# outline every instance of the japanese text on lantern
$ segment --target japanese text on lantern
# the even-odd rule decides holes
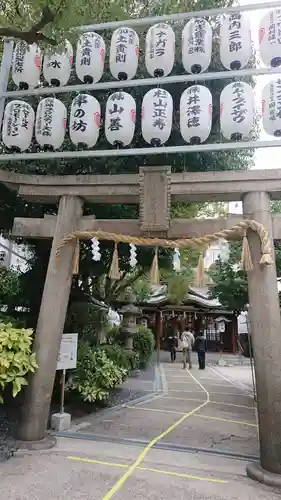
[[[275,121],[278,117],[280,120],[281,116],[281,79],[278,79],[275,83],[270,85],[269,98],[269,119],[273,121]]]
[[[23,71],[24,59],[26,51],[26,44],[23,42],[20,43],[19,42],[14,53],[14,59],[15,57],[14,64],[14,71],[18,73],[22,73]]]
[[[124,107],[122,107],[122,103],[120,101],[124,100],[124,94],[121,92],[116,92],[109,98],[111,106],[110,107],[108,111],[110,116],[108,130],[115,131],[117,131],[121,129],[119,128],[123,128],[121,117],[121,116],[124,111]]]
[[[27,130],[28,128],[28,120],[30,113],[30,108],[28,104],[27,103],[23,103],[21,107],[22,114],[22,118],[20,126],[25,129]]]
[[[80,62],[81,66],[89,66],[91,62],[92,50],[92,45],[90,39],[89,41],[89,36],[95,37],[94,36],[91,32],[91,35],[88,34],[83,37],[81,44],[81,57]],[[96,36],[95,43],[96,43],[97,38]]]
[[[116,63],[124,63],[126,62],[127,54],[127,50],[130,37],[129,35],[129,31],[132,31],[125,28],[121,28],[118,32],[118,37],[116,41]]]
[[[233,84],[232,99],[232,109],[231,113],[234,122],[239,123],[243,122],[245,120],[245,116],[247,112],[246,106],[246,102],[244,88],[243,84],[240,82],[236,82]]]
[[[168,95],[166,91],[162,89],[158,89],[154,92],[153,96],[154,100],[153,101],[153,127],[162,130],[166,127],[167,123],[167,109],[166,109],[168,104],[167,101]]]
[[[19,133],[19,129],[20,123],[19,125],[20,111],[21,106],[19,103],[15,103],[11,109],[11,113],[8,119],[7,132],[8,136],[12,136],[14,137],[18,135]]]
[[[88,103],[88,100],[86,95],[84,94],[80,94],[75,98],[73,102],[73,106],[77,108],[74,112],[74,120],[72,126],[72,130],[77,131],[85,132],[87,128],[87,122],[83,119],[85,115],[85,110],[81,109],[83,105]]]
[[[196,19],[194,22],[194,26],[190,25],[190,33],[188,41],[190,46],[189,47],[188,53],[190,54],[199,53],[205,53],[205,42],[204,44],[206,33],[206,25],[203,19]]]
[[[200,99],[200,88],[197,86],[192,86],[190,89],[189,95],[188,95],[186,112],[187,118],[187,126],[188,128],[201,126],[200,125],[200,116],[201,112]]]
[[[58,59],[53,59],[48,62],[47,67],[51,67],[55,69],[61,69],[61,63],[62,65],[61,61],[57,60]]]
[[[276,117],[280,119],[281,117],[281,79],[278,79],[276,82]]]
[[[158,29],[156,32],[155,39],[156,37],[155,48],[155,55],[158,57],[164,56],[167,42],[167,32],[165,24],[160,24],[158,25]]]
[[[236,52],[242,48],[241,34],[240,29],[241,31],[241,14],[239,13],[234,13],[229,16],[229,27],[228,25],[229,33],[229,51],[232,52]]]
[[[281,10],[276,10],[274,14],[273,10],[269,15],[268,41],[271,45],[277,41],[280,45],[281,43]]]
[[[50,137],[52,133],[52,123],[54,107],[54,100],[51,98],[46,98],[44,107],[44,111],[43,126],[42,135],[45,136]]]

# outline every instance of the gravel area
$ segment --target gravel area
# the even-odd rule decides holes
[[[126,403],[138,398],[142,397],[153,391],[153,387],[155,376],[155,364],[149,364],[145,370],[142,370],[137,373],[136,376],[128,378],[120,388],[115,389],[111,395],[110,399],[108,403],[107,407],[111,407]]]
[[[111,393],[106,405],[96,406],[92,404],[65,404],[65,411],[72,414],[72,421],[74,421],[90,414],[97,414],[105,409],[124,404],[153,392],[155,375],[155,365],[152,361],[144,370],[136,371],[133,376],[126,379],[123,384],[115,388]],[[59,411],[59,404],[53,404],[51,407],[50,415],[58,411]]]

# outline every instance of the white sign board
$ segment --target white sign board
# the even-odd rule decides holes
[[[57,370],[63,370],[72,369],[76,368],[77,362],[77,356],[78,334],[73,332],[72,334],[63,334],[61,343],[60,350],[57,362]]]

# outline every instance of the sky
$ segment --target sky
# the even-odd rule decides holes
[[[261,148],[256,150],[255,157],[255,162],[254,169],[275,168],[281,167],[279,159],[281,152],[281,148]],[[260,21],[262,17],[266,14],[267,10],[262,10],[258,11],[253,11],[247,14],[250,21],[252,37],[256,52],[259,57],[258,33]],[[263,87],[269,82],[272,77],[264,76],[260,76],[255,78],[257,82],[255,89],[256,101],[259,112],[260,111],[261,97]],[[265,3],[261,0],[240,0],[240,5],[260,4]],[[267,135],[261,128],[260,136],[260,140],[276,140],[272,137]],[[277,1],[277,6],[281,8],[280,2]]]

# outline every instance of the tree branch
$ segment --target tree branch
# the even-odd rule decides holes
[[[57,45],[57,41],[44,35],[43,33],[34,33],[29,31],[27,32],[21,32],[17,30],[8,28],[0,28],[0,37],[6,37],[20,40],[24,41],[30,45],[40,42],[40,41],[45,42],[53,46]]]
[[[15,29],[11,28],[0,28],[0,36],[18,39],[26,42],[29,44],[37,43],[41,41],[49,44],[53,46],[57,44],[56,40],[48,37],[41,32],[44,27],[53,22],[58,12],[58,10],[55,15],[48,7],[45,7],[42,12],[40,20],[28,31],[19,31]]]
[[[120,280],[117,285],[115,291],[115,293],[119,293],[126,289],[127,287],[132,285],[144,274],[144,270],[142,269],[140,269],[136,274],[136,275],[126,280]]]
[[[54,21],[55,17],[55,16],[48,7],[44,7],[43,11],[42,9],[41,19],[31,28],[29,32],[32,33],[36,34],[40,31],[48,24]]]

